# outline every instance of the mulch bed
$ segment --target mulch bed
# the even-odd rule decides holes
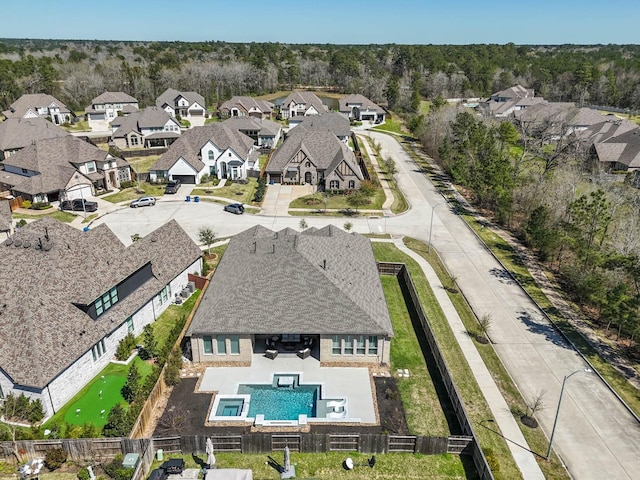
[[[250,433],[251,425],[241,426],[208,426],[204,424],[213,395],[209,393],[195,393],[197,378],[188,378],[183,380],[173,389],[166,408],[158,422],[154,433],[155,437],[179,435],[220,435]],[[312,425],[310,431],[314,433],[335,433],[343,431],[366,434],[385,433],[407,435],[409,431],[399,391],[394,377],[374,377],[380,425],[370,426],[332,424]]]

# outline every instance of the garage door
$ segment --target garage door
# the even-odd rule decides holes
[[[189,111],[191,116],[203,116],[204,114],[204,110],[196,109]]]
[[[194,184],[196,183],[194,175],[172,175],[173,180],[179,180],[181,183],[186,184]]]
[[[90,185],[76,185],[71,187],[66,190],[66,199],[70,200],[83,198],[87,199],[87,198],[92,196],[92,191]]]

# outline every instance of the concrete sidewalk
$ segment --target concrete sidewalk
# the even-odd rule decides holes
[[[496,423],[500,430],[524,479],[539,479],[544,480],[544,476],[520,429],[509,408],[482,359],[457,312],[435,272],[425,259],[405,246],[401,239],[394,238],[394,243],[398,249],[412,258],[420,265],[440,306],[444,313],[474,377],[478,384],[490,408]]]

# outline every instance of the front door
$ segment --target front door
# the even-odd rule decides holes
[[[312,182],[312,173],[310,172],[305,172],[305,175],[304,180],[306,184],[311,184]]]
[[[226,179],[227,177],[227,164],[225,163],[221,163],[221,177],[219,178]]]

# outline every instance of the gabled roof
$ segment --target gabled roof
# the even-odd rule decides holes
[[[12,236],[10,241],[0,242],[0,282],[3,286],[0,293],[0,368],[17,384],[35,388],[43,388],[79,357],[88,351],[102,338],[112,332],[160,291],[166,284],[199,258],[201,252],[180,226],[173,220],[128,247],[124,246],[106,225],[101,225],[87,232],[49,218],[44,218],[23,227]],[[95,321],[77,305],[86,305],[150,262],[152,273],[134,292],[122,299]],[[36,248],[40,242],[52,245],[49,250]]]
[[[534,97],[534,89],[528,89],[518,84],[501,91],[492,94],[490,98],[499,98],[516,99],[520,99],[530,97]]]
[[[71,113],[69,108],[56,98],[50,95],[41,93],[39,94],[24,94],[19,99],[12,103],[9,109],[2,113],[8,118],[12,118],[17,117],[22,118],[31,109],[35,111],[37,108],[44,107],[48,107],[53,104],[57,105],[61,113]]]
[[[640,168],[640,126],[634,129],[608,139],[595,145],[596,152],[600,161],[605,162],[622,164],[627,166],[627,168],[636,169]]]
[[[258,136],[275,136],[283,128],[280,124],[271,120],[252,117],[232,117],[221,123],[230,126],[228,127],[242,131],[258,131]]]
[[[218,334],[259,334],[280,333],[393,335],[393,330],[370,241],[359,234],[349,234],[334,226],[328,226],[321,229],[308,229],[300,233],[290,229],[275,232],[261,226],[256,226],[232,237],[216,270],[210,286],[203,296],[188,331],[187,335]]]
[[[123,92],[114,92],[106,91],[92,100],[92,105],[100,104],[115,103],[138,103],[137,99]]]
[[[234,107],[239,108],[247,112],[252,108],[256,108],[263,113],[272,113],[274,107],[274,103],[264,100],[256,99],[249,96],[235,96],[223,103],[219,108],[219,110],[229,110]]]
[[[271,157],[266,168],[266,172],[278,173],[283,171],[286,166],[299,151],[303,151],[317,169],[325,171],[325,179],[343,160],[348,164],[359,179],[363,179],[360,168],[352,151],[332,133],[326,130],[307,129],[301,125],[292,130],[283,144]]]
[[[350,122],[345,116],[335,112],[329,112],[322,115],[305,117],[295,128],[305,128],[309,130],[328,131],[339,137],[347,137],[350,133]]]
[[[38,140],[67,136],[71,135],[56,125],[40,117],[32,118],[10,118],[0,123],[0,150],[5,151],[23,148]]]
[[[223,151],[230,148],[242,158],[248,159],[249,155],[253,149],[254,140],[237,130],[223,123],[213,123],[205,126],[191,128],[181,135],[155,163],[149,170],[168,171],[181,157],[198,172],[204,168],[204,164],[200,158],[201,148],[210,141]]]
[[[317,96],[313,92],[303,91],[294,91],[285,98],[282,103],[282,107],[288,108],[291,103],[293,102],[297,104],[305,104],[305,111],[309,110],[312,105],[318,113],[321,114],[327,111],[327,108]]]
[[[608,118],[604,121],[592,125],[580,133],[580,138],[590,143],[600,143],[605,141],[610,138],[615,137],[638,127],[637,125],[627,120],[617,118],[612,115],[607,115]]]
[[[136,111],[126,116],[119,117],[112,122],[112,126],[118,126],[117,130],[113,133],[113,138],[123,138],[128,134],[132,132],[136,132],[140,133],[142,129],[149,128],[163,128],[167,122],[172,121],[179,127],[178,122],[174,119],[165,111],[161,108],[157,107],[148,107],[140,111]]]
[[[352,108],[356,106],[362,110],[374,111],[379,114],[384,114],[386,111],[366,97],[360,94],[351,94],[344,97],[339,100],[339,111],[342,112],[347,113],[351,112]]]
[[[169,88],[159,96],[156,101],[156,106],[160,108],[164,108],[164,105],[168,105],[175,108],[177,105],[177,101],[178,97],[182,96],[188,101],[190,106],[191,105],[196,102],[204,108],[205,106],[205,102],[204,97],[196,92],[183,92],[170,88]]]

